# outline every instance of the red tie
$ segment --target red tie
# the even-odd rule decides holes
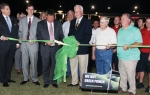
[[[31,18],[29,18],[28,27],[28,29],[27,40],[29,40],[30,32],[31,22]]]

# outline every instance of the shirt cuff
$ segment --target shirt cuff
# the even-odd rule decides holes
[[[0,38],[2,41],[2,35]]]

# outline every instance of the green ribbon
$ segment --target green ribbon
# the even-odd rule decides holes
[[[63,81],[66,82],[66,78],[67,66],[67,61],[68,57],[71,58],[75,57],[78,50],[78,46],[77,41],[74,36],[70,36],[65,38],[64,37],[63,41],[65,44],[69,44],[68,45],[64,45],[62,48],[57,51],[55,58],[56,58],[56,62],[54,74],[54,78],[52,79],[57,80],[57,84],[59,84]]]
[[[19,41],[24,42],[54,42],[50,40],[23,40],[12,38],[8,37],[7,36],[8,40],[14,41],[18,41],[19,43]]]
[[[66,82],[66,77],[67,65],[67,61],[68,57],[71,58],[75,57],[78,50],[78,46],[106,46],[107,45],[96,45],[92,44],[94,45],[86,44],[80,44],[78,45],[77,42],[77,41],[74,36],[70,36],[63,39],[63,41],[65,43],[60,42],[56,40],[52,41],[48,40],[22,40],[22,42],[53,42],[61,44],[60,43],[64,46],[62,48],[57,51],[55,56],[56,60],[55,70],[54,73],[54,78],[52,79],[57,80],[57,84],[59,84],[63,81]],[[137,47],[144,48],[150,48],[150,45],[127,45],[130,47],[135,47],[139,48]],[[14,41],[21,41],[21,40],[13,38],[7,37],[9,40]],[[123,47],[123,45],[108,45],[111,46]]]

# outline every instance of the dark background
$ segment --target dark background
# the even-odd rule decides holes
[[[120,14],[124,13],[128,13],[133,14],[134,6],[138,6],[138,9],[135,11],[138,12],[141,14],[149,14],[150,12],[150,0],[29,0],[30,3],[34,5],[36,11],[37,10],[44,10],[51,9],[51,8],[55,10],[56,11],[60,9],[62,9],[65,14],[68,10],[73,10],[74,5],[79,4],[81,4],[82,5],[84,9],[84,13],[95,13],[96,11],[100,13],[120,13]],[[26,6],[26,0],[0,0],[0,3],[4,2],[9,4],[12,12],[12,15],[15,16],[19,12],[25,12]],[[91,9],[91,5],[94,5],[95,7],[95,9],[93,10]],[[111,9],[109,10],[106,8],[111,7]],[[61,8],[59,7],[60,5],[62,6]]]

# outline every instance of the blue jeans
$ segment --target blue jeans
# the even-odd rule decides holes
[[[66,76],[70,76],[71,72],[70,65],[70,61],[68,57],[67,62],[67,69]],[[79,64],[78,67],[78,76],[80,76]]]
[[[96,65],[97,73],[100,74],[106,74],[110,71],[110,67],[112,62],[112,53],[113,55],[112,49],[105,50],[101,50],[97,49],[95,51],[96,61]]]

